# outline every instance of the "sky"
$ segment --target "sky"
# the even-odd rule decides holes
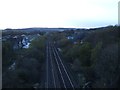
[[[11,28],[20,28],[39,27],[62,27],[69,28],[67,27],[78,28],[89,28],[106,26],[110,25],[114,25],[118,24],[118,1],[120,0],[0,0],[0,29]]]

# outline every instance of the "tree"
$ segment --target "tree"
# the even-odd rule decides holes
[[[95,49],[94,47],[91,52],[91,57],[92,65],[96,65],[95,64],[101,52],[102,48],[102,42],[98,42],[96,46],[95,45]]]
[[[91,51],[92,47],[90,43],[86,43],[82,45],[79,52],[79,59],[83,67],[84,66],[90,66],[91,64],[91,59],[90,61],[91,55]]]
[[[10,41],[6,41],[2,43],[2,59],[3,69],[5,65],[6,67],[9,63],[10,65],[11,60],[15,58],[16,55],[15,54],[13,50],[13,47],[11,42]]]

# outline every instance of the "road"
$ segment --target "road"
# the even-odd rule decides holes
[[[70,69],[66,64],[61,58],[60,52],[58,51],[53,42],[47,42],[46,49],[46,60],[45,67],[46,69],[44,75],[45,80],[44,81],[44,87],[47,88],[63,88],[67,89],[68,88],[72,88],[74,90],[76,88],[78,88],[78,86],[73,76],[73,74],[72,74]]]

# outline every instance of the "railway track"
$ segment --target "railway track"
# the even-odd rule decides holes
[[[76,87],[75,83],[73,81],[73,77],[72,79],[70,73],[67,72],[69,72],[68,69],[66,69],[65,65],[61,58],[57,49],[54,44],[55,43],[49,42],[48,41],[46,48],[46,55],[47,53],[46,58],[46,77],[45,84],[45,88],[63,88],[67,89],[68,88],[72,88],[74,90]]]

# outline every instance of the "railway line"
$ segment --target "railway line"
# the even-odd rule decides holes
[[[60,57],[59,52],[55,46],[54,43],[49,41],[48,43],[47,41],[46,50],[46,72],[45,76],[46,74],[45,79],[45,88],[63,88],[67,89],[68,88],[72,88],[74,90],[76,87],[77,89],[77,86],[75,82],[72,77],[72,76],[69,71],[65,65],[65,64],[61,58],[61,55]]]

